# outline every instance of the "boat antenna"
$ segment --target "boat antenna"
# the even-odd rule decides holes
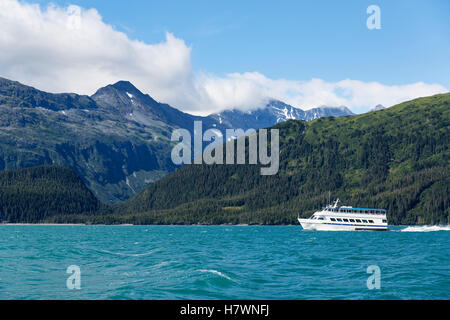
[[[339,198],[337,198],[337,200],[335,202],[333,207],[336,208],[339,202],[340,202]]]

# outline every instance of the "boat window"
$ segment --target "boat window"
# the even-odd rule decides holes
[[[344,222],[349,222],[348,219],[343,219]]]
[[[356,222],[360,223],[362,221],[360,219],[356,219]]]
[[[354,219],[350,219],[350,222],[355,222],[355,220]]]
[[[388,221],[385,219],[383,219],[382,222],[385,223]]]
[[[373,220],[369,220],[368,219],[369,223],[374,223],[374,221]]]
[[[330,217],[331,221],[336,221],[336,219],[335,218],[331,218]]]
[[[365,220],[362,220],[363,223],[367,223],[369,221]]]
[[[324,220],[324,218],[323,217],[319,217],[318,220]]]
[[[337,221],[342,222],[342,219],[341,218],[337,218]]]

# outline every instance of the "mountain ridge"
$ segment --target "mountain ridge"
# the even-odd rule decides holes
[[[229,128],[252,128],[257,129],[270,126],[287,119],[281,118],[270,109],[260,111],[266,122],[256,121],[252,115],[245,124],[240,115],[225,123],[213,116],[196,116],[181,111],[167,104],[158,102],[149,95],[143,93],[129,81],[121,80],[98,89],[93,95],[89,96],[72,93],[48,93],[20,83],[0,77],[0,170],[24,168],[46,164],[55,164],[74,169],[99,199],[105,203],[117,203],[127,199],[146,186],[178,168],[171,160],[171,133],[178,128],[185,128],[193,134],[193,121],[202,121],[204,128],[215,128],[223,131]]]

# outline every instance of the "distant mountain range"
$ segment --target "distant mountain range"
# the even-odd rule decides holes
[[[214,119],[221,124],[229,127],[247,129],[251,128],[256,129],[268,127],[289,120],[298,120],[311,121],[323,117],[334,116],[332,117],[353,115],[352,111],[346,107],[330,107],[324,106],[307,110],[299,109],[278,100],[271,100],[268,104],[263,107],[254,110],[244,111],[233,109],[210,115]]]
[[[0,170],[9,169],[17,169],[46,164],[55,164],[70,168],[80,175],[98,199],[106,203],[113,203],[125,200],[149,184],[178,168],[170,160],[170,154],[173,143],[169,139],[174,128],[184,128],[193,131],[193,121],[202,120],[204,128],[216,128],[223,131],[228,128],[257,129],[271,126],[290,119],[310,121],[321,117],[351,115],[351,111],[344,107],[336,108],[322,107],[304,111],[279,101],[272,100],[266,106],[250,111],[230,110],[204,117],[185,113],[167,104],[156,102],[149,94],[144,94],[129,82],[123,81],[101,88],[92,96],[80,95],[72,93],[55,94],[44,92],[11,80],[0,78]]]

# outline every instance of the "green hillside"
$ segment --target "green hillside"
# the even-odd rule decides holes
[[[109,216],[110,221],[148,224],[157,223],[204,224],[233,223],[281,224],[296,223],[297,214],[307,216],[326,203],[329,191],[347,205],[388,209],[388,216],[390,224],[449,224],[449,146],[450,94],[442,94],[406,102],[387,109],[355,116],[332,118],[322,118],[311,122],[291,121],[276,125],[280,130],[280,170],[276,176],[260,176],[258,167],[253,165],[188,165],[161,179],[115,209],[116,214]]]
[[[72,170],[61,167],[50,165],[42,166],[24,169],[0,171],[0,222],[11,222],[31,223],[47,221],[51,216],[54,221],[65,222],[58,219],[57,217],[83,213],[87,215],[98,214],[102,207],[101,203],[97,200],[90,190],[85,186],[83,182]]]

